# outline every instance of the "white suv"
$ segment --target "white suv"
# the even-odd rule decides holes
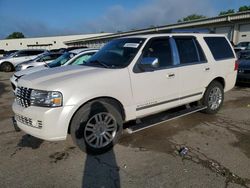
[[[190,34],[160,34],[136,36],[117,39],[108,43],[82,66],[67,66],[50,69],[27,75],[20,79],[17,86],[16,99],[13,106],[18,127],[29,134],[42,139],[51,141],[60,140],[65,140],[69,133],[76,144],[84,151],[92,153],[101,153],[106,151],[114,145],[122,133],[124,123],[133,120],[168,110],[182,105],[191,106],[195,104],[201,106],[204,112],[213,114],[219,110],[223,103],[224,93],[234,87],[237,73],[237,63],[234,51],[228,40],[222,35],[200,34]]]
[[[0,59],[0,70],[2,71],[9,72],[14,70],[16,65],[25,61],[27,61],[35,58],[40,54],[46,52],[45,50],[34,49],[30,50],[29,49],[27,50],[21,50],[11,54],[10,55],[5,57],[2,59]]]

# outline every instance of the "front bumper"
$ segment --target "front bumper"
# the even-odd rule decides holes
[[[14,102],[12,106],[12,108],[15,114],[15,119],[19,128],[28,134],[41,139],[51,141],[65,140],[66,139],[71,118],[73,114],[74,106],[67,106],[55,108],[50,108],[30,106],[26,108],[19,105],[15,102]]]
[[[238,73],[237,78],[237,83],[250,83],[250,74],[244,74]]]

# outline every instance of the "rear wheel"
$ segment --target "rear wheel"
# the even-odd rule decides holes
[[[207,89],[203,97],[202,101],[203,105],[207,106],[207,109],[203,112],[210,114],[214,114],[218,112],[222,105],[224,100],[224,91],[223,87],[221,83],[217,81],[213,81],[207,88]]]
[[[105,101],[99,100],[95,100],[85,105],[78,110],[74,116],[72,120],[70,130],[72,138],[76,145],[83,151],[92,154],[100,154],[105,152],[112,148],[115,144],[119,138],[122,132],[122,126],[123,124],[122,117],[118,110],[114,106],[110,104]]]
[[[14,66],[9,62],[3,62],[1,65],[1,70],[5,72],[10,72],[14,70]]]

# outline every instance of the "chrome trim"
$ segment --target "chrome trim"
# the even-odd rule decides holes
[[[137,106],[136,111],[138,111],[153,107],[168,103],[173,102],[179,100],[181,100],[192,97],[199,95],[200,95],[204,92],[200,92],[198,93],[197,93],[181,97],[165,101],[160,102],[155,104],[151,104],[146,106],[138,107]]]

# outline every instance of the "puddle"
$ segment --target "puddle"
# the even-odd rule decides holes
[[[49,156],[50,160],[51,159],[50,163],[57,163],[57,162],[62,160],[66,160],[69,156],[70,151],[75,149],[76,147],[73,146],[68,148],[64,151],[56,152],[50,155]]]
[[[232,143],[232,146],[239,148],[250,160],[250,133],[240,133],[236,131],[233,131],[231,130],[236,136],[238,140],[237,142]]]
[[[43,140],[36,138],[32,136],[25,134],[27,135],[22,136],[22,138],[19,142],[17,146],[18,147],[25,148],[25,147],[34,149],[38,149],[41,145],[43,142]]]
[[[22,150],[22,149],[27,147],[28,148],[36,149],[40,148],[40,147],[43,142],[43,140],[36,138],[32,136],[25,134],[27,135],[22,136],[21,140],[19,142],[16,147],[15,151],[11,154],[11,158],[12,157],[19,151]]]
[[[234,100],[229,100],[224,102],[223,107],[224,108],[245,108],[249,105],[247,104],[250,104],[250,96],[248,97],[240,97]]]
[[[185,131],[192,129],[197,126],[201,125],[204,122],[212,122],[216,120],[218,116],[214,115],[209,115],[201,113],[196,113],[191,115],[190,115],[170,121],[142,131],[130,135],[128,134],[124,134],[124,136],[120,139],[119,144],[135,148],[144,148],[150,150],[168,153],[171,154],[175,151],[175,147],[171,141],[172,137],[180,132]]]

